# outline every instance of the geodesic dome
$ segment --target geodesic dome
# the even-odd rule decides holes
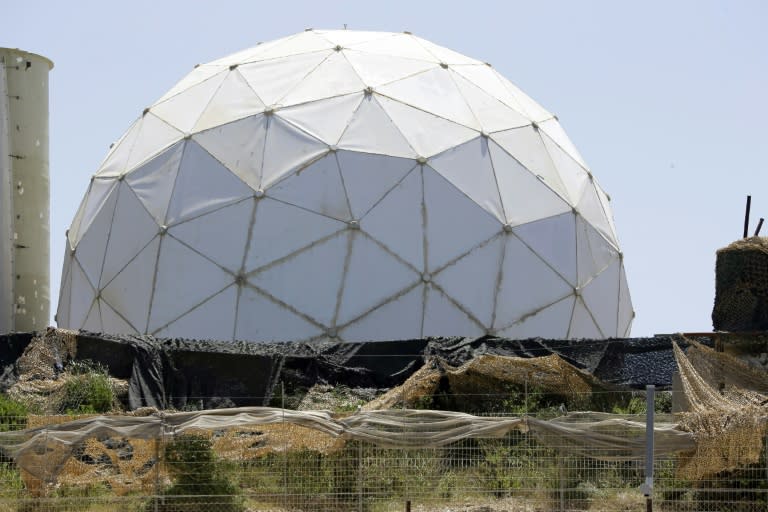
[[[633,313],[608,200],[555,118],[487,64],[405,33],[308,30],[197,67],[142,114],[114,146],[94,176],[68,233],[57,321],[60,326],[112,333],[149,333],[157,336],[249,340],[378,340],[492,333],[507,337],[594,338],[628,335]]]

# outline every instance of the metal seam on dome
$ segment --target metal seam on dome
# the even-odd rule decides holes
[[[354,244],[354,237],[358,236],[359,232],[346,232],[346,248],[342,270],[342,276],[339,281],[339,285],[337,289],[336,300],[334,307],[334,310],[331,322],[331,326],[337,326],[340,311],[345,289],[347,284],[349,270]]]

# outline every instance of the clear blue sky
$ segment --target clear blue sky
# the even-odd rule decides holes
[[[768,1],[538,1],[534,2],[432,1],[214,1],[21,1],[3,6],[0,46],[15,47],[47,56],[56,63],[51,75],[51,127],[50,131],[52,264],[51,269],[52,315],[57,301],[65,232],[93,174],[108,148],[141,112],[196,64],[310,27],[408,31],[465,54],[488,62],[558,117],[611,198],[636,312],[634,335],[711,329],[715,251],[741,235],[745,195],[753,193],[753,218],[768,216],[768,29]]]

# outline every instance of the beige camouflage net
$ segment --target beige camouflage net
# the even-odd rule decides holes
[[[692,340],[687,340],[689,344],[687,355],[674,343],[674,350],[684,391],[691,410],[681,414],[679,424],[681,428],[693,434],[697,445],[696,451],[684,461],[679,470],[681,476],[693,479],[699,479],[721,472],[758,462],[766,433],[768,395],[755,391],[768,389],[768,376],[727,354],[715,351]]]

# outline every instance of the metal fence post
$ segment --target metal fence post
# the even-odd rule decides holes
[[[654,423],[655,401],[655,385],[648,385],[646,388],[646,446],[645,469],[645,482],[642,487],[644,496],[646,497],[646,508],[647,512],[652,512],[653,508],[653,490],[654,468]]]
[[[362,441],[358,440],[358,499],[358,508],[359,512],[363,512],[363,470],[362,447]]]

